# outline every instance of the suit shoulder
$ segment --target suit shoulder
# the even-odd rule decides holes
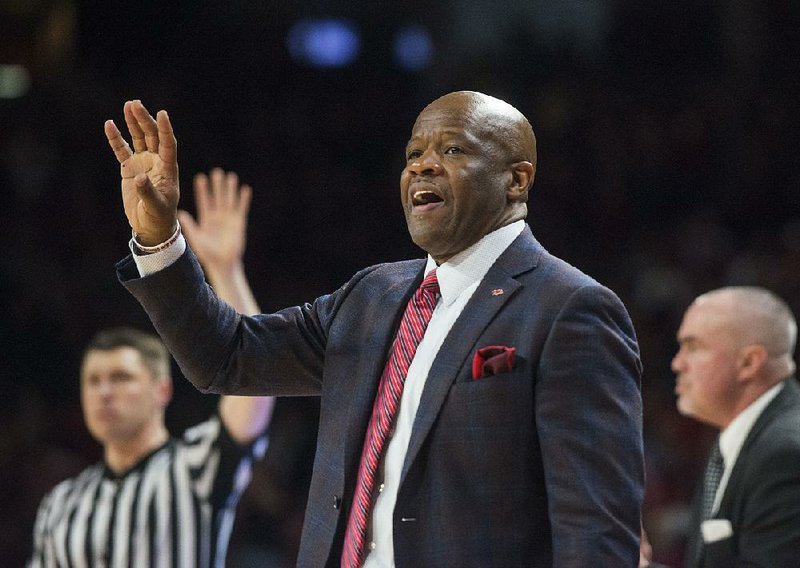
[[[769,417],[768,421],[759,430],[757,436],[746,444],[751,448],[746,453],[743,447],[744,459],[753,466],[752,474],[757,477],[763,475],[765,471],[773,471],[788,468],[794,471],[798,462],[800,462],[800,405],[796,403],[790,404],[785,404]],[[749,458],[745,457],[749,453]]]
[[[527,275],[530,280],[536,282],[540,288],[549,288],[557,291],[564,297],[570,297],[576,294],[585,294],[599,296],[607,296],[618,302],[622,303],[618,296],[609,288],[575,266],[543,249],[536,268]]]
[[[791,438],[800,442],[800,386],[795,378],[789,378],[784,382],[783,389],[763,411],[768,419],[764,427],[764,437],[770,438],[783,433],[780,438]]]
[[[544,283],[557,287],[573,290],[588,286],[601,286],[598,282],[578,268],[549,252],[533,235],[529,228],[526,228],[499,258],[496,266],[522,281],[536,281],[540,284]]]
[[[598,281],[570,263],[552,254],[545,250],[541,256],[539,267],[548,272],[552,276],[557,278],[565,284],[574,288],[581,288],[587,286],[602,286]]]
[[[772,447],[776,448],[781,447],[785,450],[792,451],[796,451],[800,456],[800,405],[795,404],[785,406],[767,423],[759,437],[760,439],[759,444],[765,447]]]
[[[356,273],[345,286],[350,287],[357,285],[381,286],[406,280],[415,277],[424,266],[425,260],[421,259],[382,263],[365,268]]]

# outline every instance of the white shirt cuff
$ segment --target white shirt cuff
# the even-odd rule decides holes
[[[132,238],[129,242],[129,247],[132,253],[133,258],[141,277],[145,277],[155,273],[168,267],[179,259],[186,249],[186,241],[183,235],[179,235],[175,242],[163,250],[150,254],[142,254]]]

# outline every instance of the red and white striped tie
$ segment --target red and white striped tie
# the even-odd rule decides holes
[[[387,435],[392,425],[402,392],[404,383],[409,367],[436,305],[439,288],[435,269],[429,273],[408,303],[384,369],[364,442],[353,501],[345,535],[341,563],[342,568],[357,568],[361,563],[371,506],[375,477]]]

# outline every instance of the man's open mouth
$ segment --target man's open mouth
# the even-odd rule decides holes
[[[439,195],[431,191],[427,190],[417,190],[412,195],[412,204],[414,207],[428,205],[442,202],[443,200]]]

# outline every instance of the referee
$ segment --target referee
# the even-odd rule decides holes
[[[70,567],[201,568],[223,568],[236,505],[249,482],[252,460],[262,457],[266,449],[265,431],[275,402],[272,397],[221,397],[217,415],[187,431],[181,438],[171,438],[165,426],[165,409],[172,395],[169,354],[158,337],[128,327],[100,331],[85,348],[80,371],[81,398],[85,422],[92,436],[104,446],[104,460],[52,489],[40,503],[34,530],[34,545],[28,568]],[[198,221],[185,214],[186,235],[205,268],[208,279],[219,295],[240,312],[253,314],[260,311],[245,276],[242,261],[251,188],[239,185],[236,175],[215,168],[208,177],[200,173],[195,179]]]
[[[158,338],[127,327],[102,331],[89,343],[81,368],[81,396],[87,428],[104,447],[104,461],[57,485],[41,502],[34,530],[34,549],[29,567],[133,566],[137,567],[222,567],[233,522],[234,508],[249,481],[252,459],[262,456],[266,446],[264,437],[256,441],[267,423],[272,399],[261,397],[222,397],[217,416],[186,431],[182,438],[170,438],[164,423],[164,411],[172,392],[169,355]]]

